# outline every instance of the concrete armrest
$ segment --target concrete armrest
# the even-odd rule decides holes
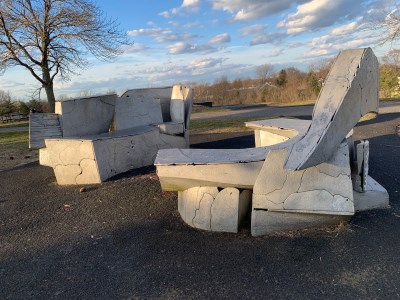
[[[245,122],[245,126],[257,130],[267,131],[269,132],[291,138],[299,134],[304,135],[308,129],[311,123],[311,120],[306,120],[283,118],[278,118],[274,119],[262,120],[257,121]]]
[[[272,119],[249,122],[245,123],[246,127],[252,128],[254,130],[255,140],[256,147],[268,146],[281,143],[296,136],[304,136],[310,126],[311,121],[307,120],[292,119],[284,118],[280,118],[276,119]]]

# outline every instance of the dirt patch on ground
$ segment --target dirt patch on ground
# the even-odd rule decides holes
[[[30,150],[26,142],[21,143],[11,145],[13,146],[7,145],[0,145],[0,171],[12,168],[17,166],[39,160],[39,150]]]

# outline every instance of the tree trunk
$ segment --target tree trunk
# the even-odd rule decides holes
[[[44,88],[46,92],[49,109],[50,114],[55,112],[55,97],[53,88],[53,84],[52,82],[44,86]]]
[[[42,69],[44,84],[43,82],[43,87],[45,90],[47,98],[49,108],[48,108],[50,113],[54,113],[55,111],[55,97],[53,87],[53,83],[51,79],[50,74],[47,68],[43,68],[45,69]]]

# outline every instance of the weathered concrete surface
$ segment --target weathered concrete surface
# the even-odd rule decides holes
[[[246,122],[245,126],[254,130],[255,142],[256,147],[268,146],[280,143],[290,139],[298,135],[303,136],[307,131],[310,126],[311,121],[307,120],[291,119],[287,118],[278,118],[276,119],[270,119],[250,122]]]
[[[138,89],[134,89],[128,90],[121,95],[120,98],[141,97],[147,97],[151,95],[153,99],[158,99],[160,103],[162,112],[162,118],[165,123],[171,121],[170,111],[170,107],[171,97],[173,87],[162,87],[160,88],[152,88]]]
[[[29,116],[29,149],[39,149],[45,147],[45,138],[61,137],[62,135],[61,127],[58,114],[42,113],[31,113]]]
[[[325,215],[344,215],[351,216],[355,213],[353,198],[353,191],[350,172],[349,159],[349,152],[347,142],[343,142],[334,156],[326,162],[303,170],[287,170],[283,167],[287,154],[285,150],[274,150],[269,152],[262,169],[254,185],[252,207],[252,232],[254,236],[266,234],[275,230],[292,230],[312,226],[329,225],[333,222],[343,220],[343,218],[320,216]],[[282,212],[282,219],[276,223],[276,219],[280,216],[272,212]],[[272,216],[273,220],[269,220],[268,216]],[[298,221],[300,227],[295,227]],[[315,214],[315,220],[311,217]],[[276,225],[271,226],[275,221]],[[307,215],[302,217],[302,213]]]
[[[160,101],[153,93],[153,89],[149,89],[148,94],[141,90],[136,94],[132,92],[127,98],[127,96],[118,98],[116,102],[115,113],[115,130],[119,130],[130,129],[136,127],[163,123],[163,119]]]
[[[186,106],[189,114],[192,102],[192,92],[190,88],[179,85],[170,88],[128,90],[120,99],[113,95],[74,100],[57,103],[56,111],[65,124],[62,126],[63,132],[63,138],[45,140],[47,148],[40,151],[40,164],[53,167],[59,185],[100,183],[115,175],[125,172],[131,169],[152,165],[159,149],[180,147],[184,148],[188,146],[188,129],[185,125],[190,116],[185,115]],[[171,122],[170,109],[177,109],[178,106],[184,114],[180,123]],[[114,105],[116,101],[115,113],[113,125],[111,125],[111,120],[114,114]],[[164,111],[166,102],[168,106],[168,114]],[[83,121],[85,112],[90,117]],[[167,96],[169,101],[164,101]],[[163,120],[164,114],[167,121]],[[93,120],[97,117],[101,120]]]
[[[371,177],[367,176],[365,188],[363,192],[354,191],[354,205],[356,211],[361,211],[380,208],[389,208],[389,195],[386,189]]]
[[[50,161],[49,165],[54,168],[57,181],[59,185],[100,183],[111,177],[135,168],[152,165],[155,157],[159,149],[174,147],[185,147],[186,143],[182,137],[178,137],[161,134],[156,127],[147,127],[143,126],[128,130],[123,130],[96,136],[89,136],[84,139],[58,139],[46,140],[46,155]]]
[[[104,133],[109,131],[114,112],[117,95],[106,95],[102,96],[99,96],[61,101],[56,101],[55,113],[60,115],[60,119],[63,137],[77,137],[87,135]]]
[[[251,191],[245,190],[241,192],[235,188],[226,188],[220,191],[215,187],[195,187],[178,193],[178,210],[183,220],[190,226],[196,228],[210,231],[227,232],[232,232],[237,233],[240,224],[247,212],[251,201]]]
[[[277,127],[273,129],[265,126],[268,133],[263,139],[260,130],[263,124],[256,124],[256,145],[268,144],[268,146],[246,149],[224,150],[220,149],[209,150],[171,149],[159,152],[155,161],[162,188],[166,190],[176,190],[181,191],[193,184],[223,187],[229,186],[240,187],[249,185],[255,177],[253,200],[253,213],[260,210],[309,214],[299,228],[313,224],[312,214],[316,214],[316,223],[321,224],[325,219],[332,220],[318,215],[341,215],[350,216],[355,213],[350,168],[350,160],[347,142],[342,143],[346,136],[351,136],[353,128],[362,116],[369,112],[378,112],[378,62],[371,48],[342,51],[338,56],[329,73],[314,109],[311,125],[301,125],[296,133]],[[268,220],[258,217],[253,220],[262,224],[251,224],[256,228],[265,228],[263,222],[270,224]],[[288,218],[288,225],[281,227],[285,230],[297,223]],[[253,235],[264,234],[261,229],[254,229]],[[279,133],[286,132],[291,136],[282,137]],[[261,172],[258,165],[265,160]],[[248,168],[241,174],[246,163]],[[336,221],[342,218],[333,217]],[[237,185],[238,179],[243,181]],[[221,170],[216,172],[216,166]],[[299,220],[304,217],[294,217]],[[231,173],[225,172],[229,168]]]
[[[362,116],[370,112],[378,112],[379,100],[379,67],[377,59],[370,48],[360,49],[342,51],[333,65],[326,79],[323,87],[315,105],[313,113],[313,121],[309,130],[302,140],[297,143],[290,152],[287,162],[285,163],[285,167],[291,169],[303,169],[320,163],[329,159],[343,139],[348,133],[357,123]]]

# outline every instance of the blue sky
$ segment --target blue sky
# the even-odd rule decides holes
[[[391,0],[183,0],[149,0],[143,1],[121,0],[98,0],[98,6],[111,18],[117,18],[121,27],[133,44],[129,46],[124,46],[124,53],[113,62],[101,62],[89,57],[90,64],[88,68],[80,71],[80,75],[74,76],[67,82],[56,80],[54,85],[56,96],[77,96],[85,90],[97,94],[113,90],[119,93],[134,88],[165,86],[177,83],[210,83],[225,76],[229,79],[256,77],[256,66],[268,63],[273,65],[276,72],[285,67],[293,66],[303,70],[325,58],[333,57],[342,49],[365,47],[372,47],[378,57],[384,55],[388,50],[388,46],[377,46],[381,38],[378,32],[366,30],[364,26],[365,22],[381,13]],[[6,71],[0,78],[0,89],[11,92],[12,96],[29,100],[31,93],[40,86],[27,71],[17,67]]]

